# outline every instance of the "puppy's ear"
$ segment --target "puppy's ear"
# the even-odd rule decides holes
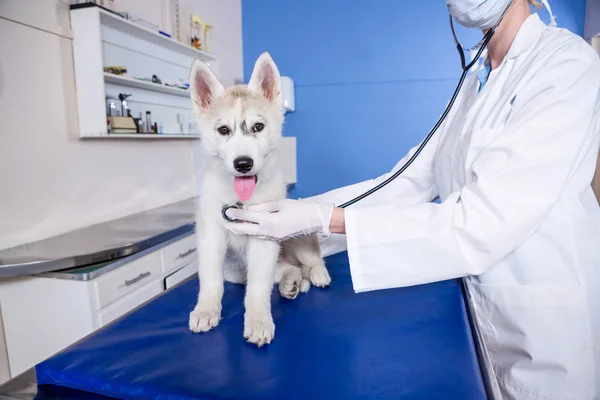
[[[259,93],[269,100],[281,106],[282,104],[282,99],[280,74],[276,65],[268,52],[265,52],[260,55],[255,64],[248,86],[249,89]]]
[[[208,106],[219,96],[224,92],[224,88],[214,73],[207,64],[199,60],[195,60],[192,66],[190,78],[190,84],[191,96],[194,103],[194,107],[200,112],[205,111]]]

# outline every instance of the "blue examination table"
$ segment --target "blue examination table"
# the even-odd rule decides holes
[[[326,259],[333,281],[328,289],[315,288],[293,300],[283,299],[274,289],[272,304],[276,330],[275,339],[270,345],[260,348],[245,342],[243,335],[243,285],[226,284],[221,323],[211,332],[196,335],[188,330],[188,316],[196,302],[198,283],[196,277],[189,280],[114,323],[35,367],[40,391],[37,398],[86,399],[263,399],[307,400],[326,399],[461,399],[485,399],[486,395],[460,282],[450,281],[415,287],[354,294],[346,254],[342,253]]]

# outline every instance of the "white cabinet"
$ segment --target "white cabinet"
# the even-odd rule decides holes
[[[11,376],[16,376],[103,326],[120,317],[172,287],[197,273],[197,257],[195,235],[191,234],[164,245],[160,245],[129,257],[130,261],[93,279],[85,281],[39,276],[0,280],[0,302]]]

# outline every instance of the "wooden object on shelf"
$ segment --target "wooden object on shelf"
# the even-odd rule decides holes
[[[137,133],[137,127],[135,121],[132,117],[114,116],[107,117],[110,124],[110,133],[116,134],[117,133]]]

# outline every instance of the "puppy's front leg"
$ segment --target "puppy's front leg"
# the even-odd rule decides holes
[[[194,332],[204,332],[213,328],[218,325],[220,319],[222,307],[222,299],[224,290],[223,273],[223,265],[227,247],[227,242],[225,232],[216,225],[205,223],[198,235],[199,278],[200,284],[200,289],[198,297],[198,302],[194,310],[190,313],[189,328]]]
[[[257,344],[259,346],[270,343],[274,336],[275,326],[272,318],[270,298],[274,282],[274,274],[279,254],[280,246],[277,242],[252,238],[249,240],[247,253],[248,275],[245,300],[245,307],[244,336],[249,342]]]

